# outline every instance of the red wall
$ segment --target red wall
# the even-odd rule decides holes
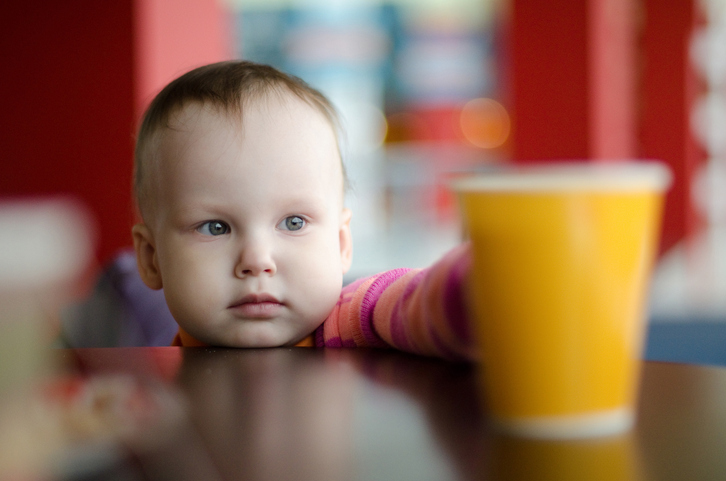
[[[83,201],[95,216],[98,227],[98,259],[103,263],[120,248],[131,244],[130,230],[134,217],[131,189],[133,139],[138,112],[149,98],[162,84],[189,67],[230,57],[232,48],[223,10],[212,0],[65,0],[56,2],[11,0],[0,5],[0,56],[2,60],[0,129],[0,199],[53,195],[70,195]],[[164,64],[154,64],[153,59],[165,58]]]
[[[132,6],[130,2],[82,0],[65,0],[61,2],[8,1],[0,9],[0,57],[3,63],[2,87],[3,105],[0,111],[0,193],[1,197],[55,194],[70,194],[82,200],[97,217],[100,240],[98,255],[105,260],[115,248],[129,243],[132,208],[129,192],[131,169],[133,118],[132,50]]]

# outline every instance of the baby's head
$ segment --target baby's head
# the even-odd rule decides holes
[[[140,275],[149,288],[163,288],[169,309],[184,332],[207,344],[240,347],[266,347],[296,344],[318,327],[336,305],[342,286],[342,277],[351,264],[350,211],[343,206],[345,178],[337,140],[337,118],[331,105],[321,94],[295,78],[266,66],[241,61],[216,64],[196,69],[176,79],[158,94],[145,115],[137,142],[135,188],[142,222],[132,228]]]

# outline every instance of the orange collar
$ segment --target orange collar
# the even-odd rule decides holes
[[[209,345],[198,340],[180,327],[179,326],[178,332],[174,338],[171,345],[173,346],[190,347],[208,347]],[[314,347],[314,338],[312,333],[294,345],[297,347]]]

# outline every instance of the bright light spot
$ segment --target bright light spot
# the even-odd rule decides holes
[[[510,133],[511,123],[508,113],[502,105],[494,100],[486,98],[478,98],[470,101],[463,107],[460,117],[460,124],[463,135],[469,142],[478,147],[488,149],[499,147],[506,141]]]

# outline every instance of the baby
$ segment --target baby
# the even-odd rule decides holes
[[[179,327],[175,345],[211,345],[237,347],[265,347],[298,345],[338,347],[345,346],[392,347],[415,353],[461,359],[472,358],[472,348],[463,300],[463,279],[467,270],[468,246],[462,245],[429,269],[399,269],[356,281],[343,288],[343,278],[352,260],[351,211],[344,206],[345,174],[337,138],[338,121],[334,108],[324,96],[300,80],[267,66],[241,60],[203,66],[177,78],[158,94],[145,114],[136,145],[135,191],[142,220],[132,230],[138,266],[143,281],[152,289],[163,289],[167,304]]]

